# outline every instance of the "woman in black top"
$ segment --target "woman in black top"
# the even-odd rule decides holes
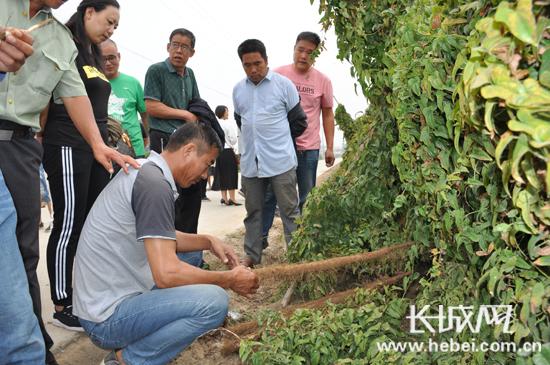
[[[48,176],[54,209],[54,223],[47,249],[47,263],[52,299],[55,305],[54,324],[73,330],[82,331],[77,317],[72,314],[72,269],[78,241],[86,216],[98,195],[107,184],[110,177],[106,170],[95,160],[91,149],[76,128],[61,100],[55,100],[55,94],[49,107],[49,111],[43,135],[44,154],[43,163]],[[111,88],[109,83],[102,70],[103,64],[99,44],[110,37],[118,25],[119,17],[119,3],[115,0],[83,0],[66,25],[71,31],[79,53],[75,62],[82,79],[92,106],[95,118],[104,141],[107,142],[107,109]]]

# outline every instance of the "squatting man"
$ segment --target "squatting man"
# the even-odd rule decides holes
[[[90,212],[80,237],[75,265],[74,312],[80,319],[82,326],[93,342],[101,348],[113,350],[104,360],[104,364],[166,364],[202,334],[222,324],[228,309],[228,295],[224,289],[231,289],[242,296],[255,293],[259,285],[257,276],[248,268],[239,265],[239,260],[232,248],[211,235],[183,233],[175,230],[174,221],[177,186],[187,187],[207,177],[208,168],[212,165],[221,149],[221,143],[214,130],[200,122],[184,124],[172,134],[162,154],[152,153],[148,159],[138,161],[142,164],[140,169],[131,169],[128,175],[120,172],[101,193]],[[230,267],[229,271],[206,271],[199,268],[202,250],[209,250]]]

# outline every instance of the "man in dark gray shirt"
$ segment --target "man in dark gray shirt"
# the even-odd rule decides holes
[[[89,214],[81,234],[75,261],[74,312],[94,343],[100,347],[115,350],[106,358],[108,364],[163,364],[167,363],[199,336],[222,323],[227,312],[228,298],[224,289],[230,289],[242,295],[254,293],[258,287],[258,279],[252,271],[238,264],[238,258],[231,248],[213,236],[184,233],[174,230],[174,205],[177,194],[176,184],[186,187],[206,177],[208,168],[215,160],[221,148],[221,143],[213,129],[201,123],[187,123],[174,132],[162,154],[152,153],[139,170],[131,170],[128,175],[118,174],[99,196]],[[207,271],[199,269],[201,251],[208,249],[233,269],[219,272]]]

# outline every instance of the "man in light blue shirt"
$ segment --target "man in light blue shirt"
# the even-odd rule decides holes
[[[244,245],[244,249],[247,256],[243,264],[250,267],[261,262],[262,247],[262,208],[267,184],[271,183],[279,205],[287,244],[290,242],[292,232],[296,229],[295,220],[299,213],[298,205],[299,201],[296,188],[296,174],[297,160],[293,139],[300,135],[307,126],[306,116],[300,105],[300,100],[296,88],[290,80],[269,70],[265,46],[260,40],[250,39],[243,42],[238,48],[238,53],[247,77],[238,83],[233,90],[233,100],[236,120],[241,132],[242,151],[241,162],[242,185],[246,195],[245,206],[248,213],[244,221],[246,231]]]

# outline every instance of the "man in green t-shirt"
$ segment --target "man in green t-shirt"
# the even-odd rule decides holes
[[[148,120],[144,98],[143,89],[139,81],[133,77],[119,72],[120,58],[116,43],[111,40],[107,40],[101,44],[101,48],[105,64],[105,74],[111,84],[112,90],[110,95],[108,108],[109,116],[121,122],[123,127],[127,132],[129,136],[134,150],[137,157],[145,157],[145,152],[144,137],[137,114],[140,114],[145,130],[148,130]]]

